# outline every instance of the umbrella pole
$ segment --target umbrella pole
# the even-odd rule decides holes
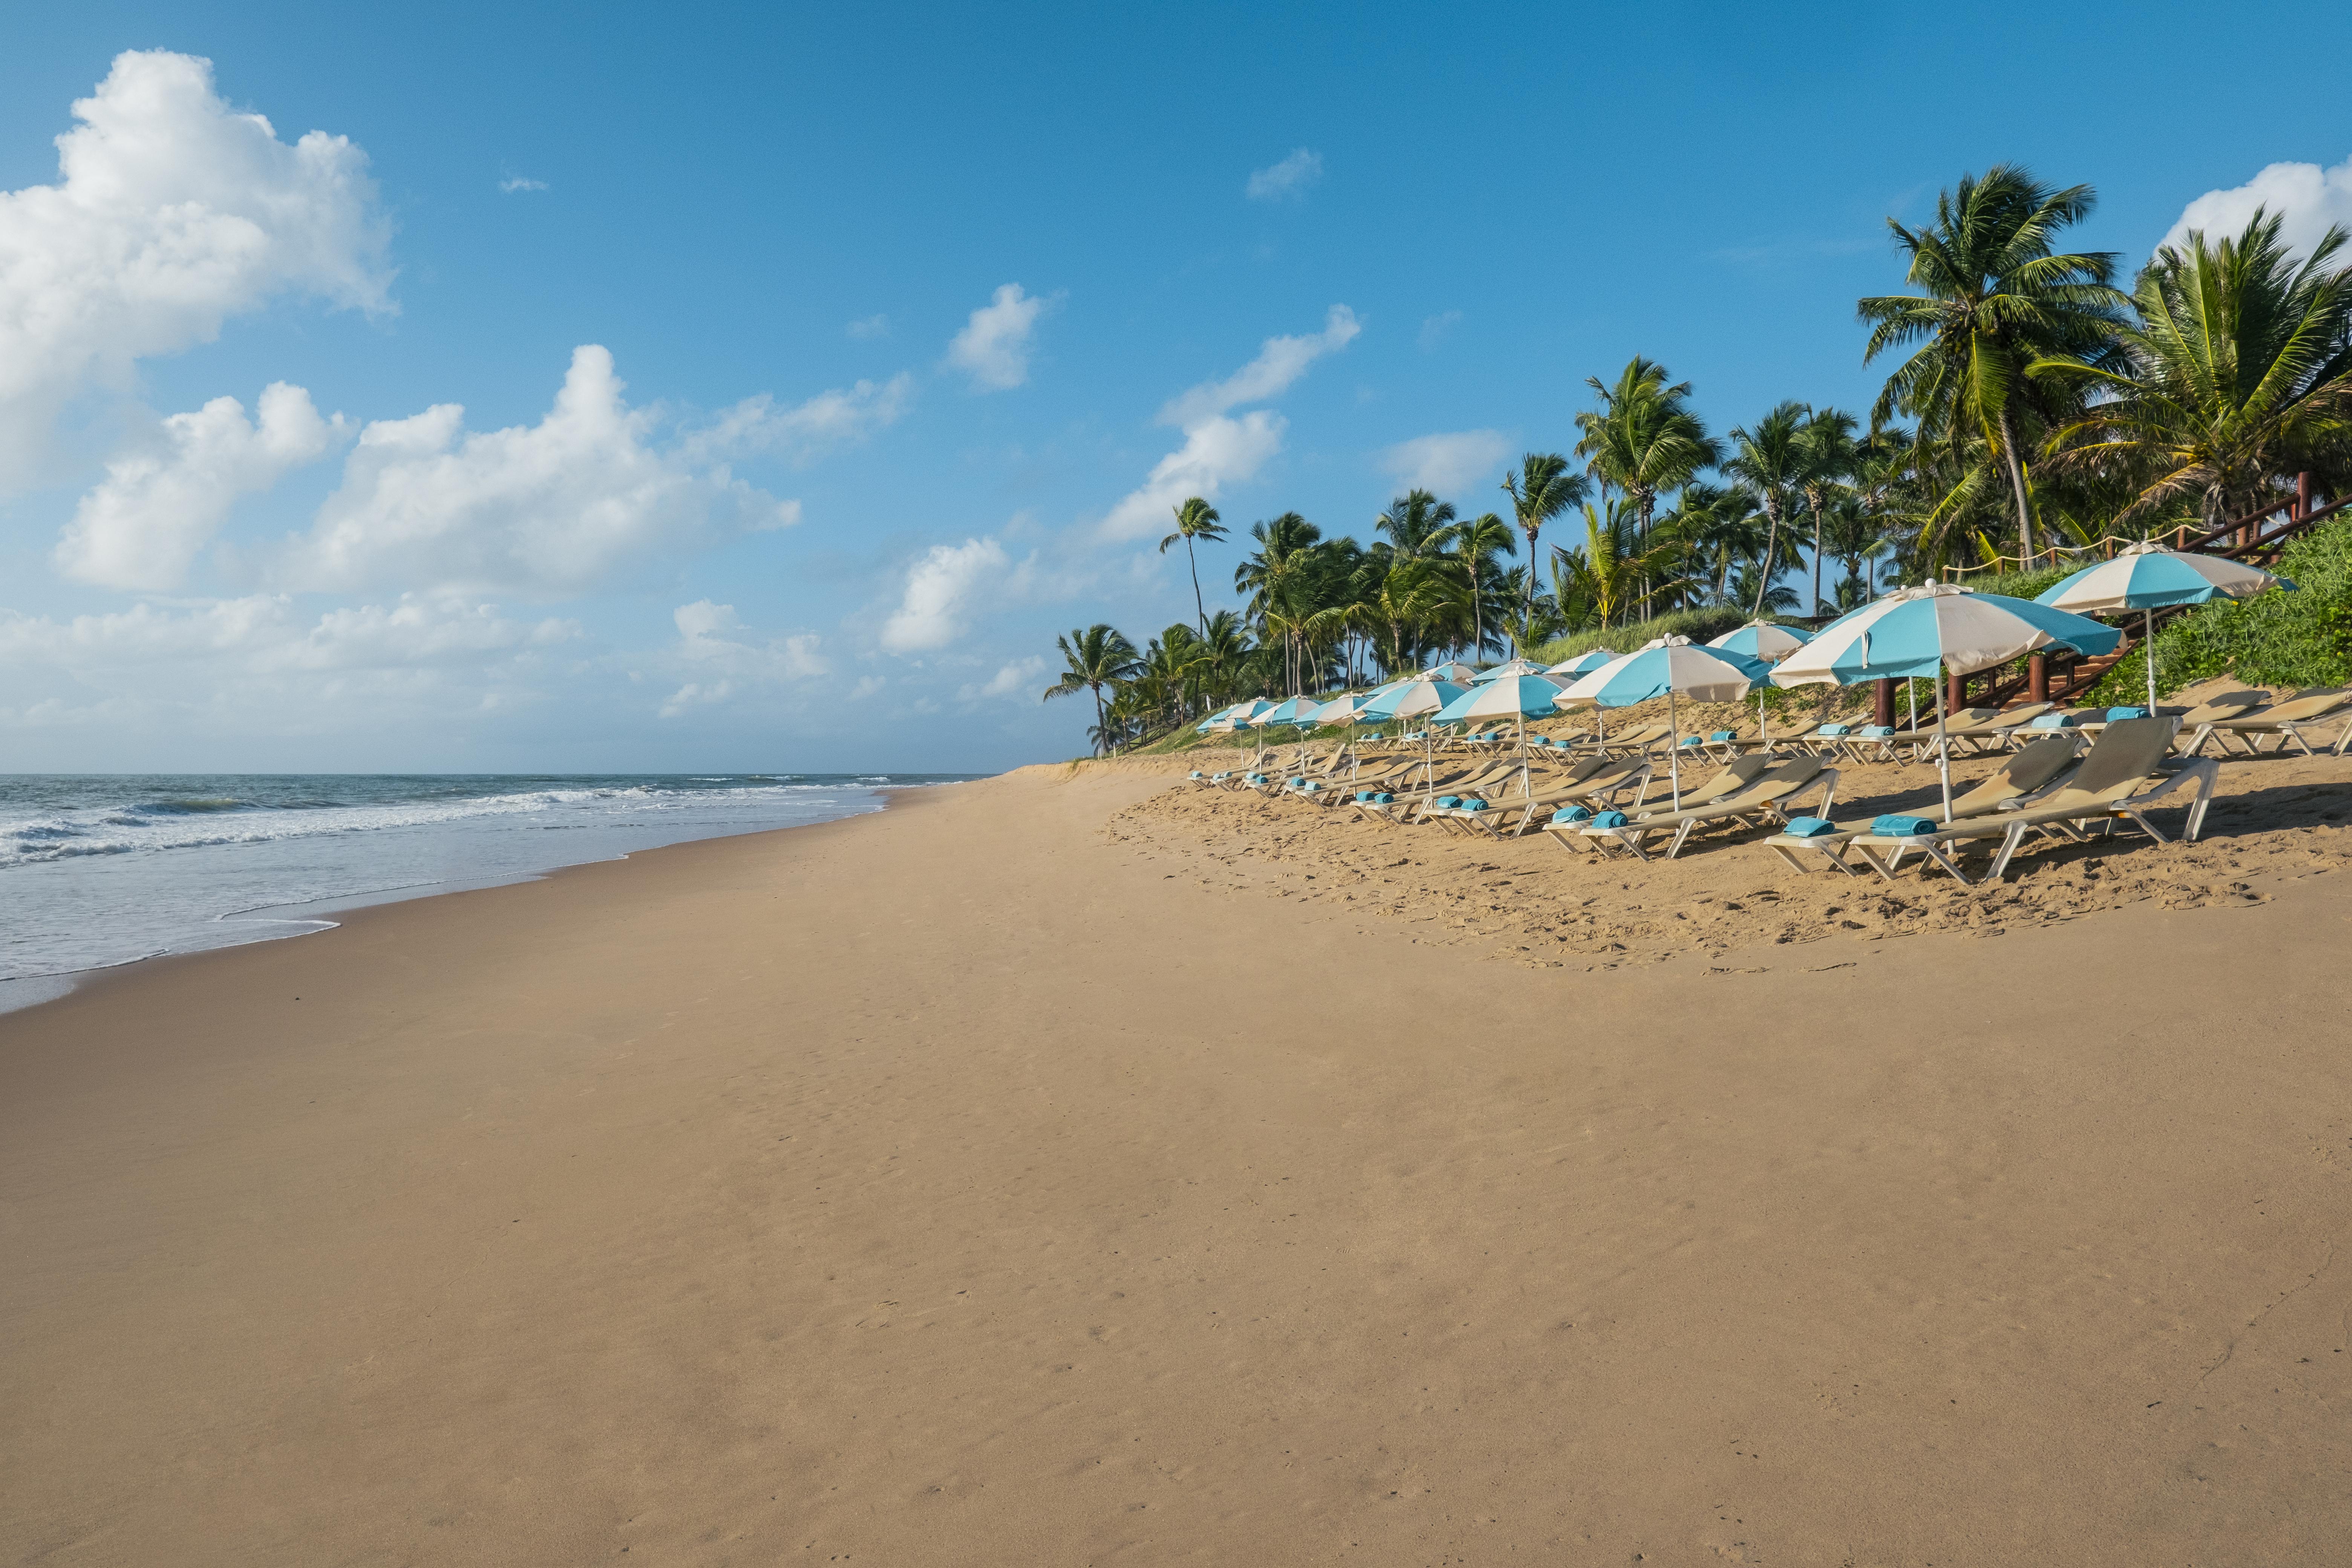
[[[1527,747],[1525,716],[1523,712],[1517,716],[1518,731],[1518,743],[1523,798],[1531,798],[1531,785],[1528,768],[1528,755]]]
[[[2144,612],[2144,651],[2147,667],[2147,706],[2149,716],[2155,716],[2157,709],[2156,648],[2153,638],[2153,612],[2151,607]]]
[[[1680,747],[1680,740],[1674,689],[1670,687],[1668,691],[1671,738],[1670,763],[1670,784],[1673,809],[1679,811],[1679,781],[1678,762]]]
[[[1945,708],[1946,681],[1939,663],[1937,674],[1937,749],[1943,805],[1943,820],[1948,826],[1952,819],[1952,804],[1948,753],[1946,742]]]
[[[1768,752],[1771,750],[1769,735],[1769,721],[1766,715],[1763,691],[1760,686],[1758,689],[1759,726],[1759,750]]]

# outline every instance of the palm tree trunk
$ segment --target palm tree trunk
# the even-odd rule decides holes
[[[2016,504],[2021,535],[2021,552],[2028,567],[2039,556],[2035,547],[2032,522],[2023,472],[2016,455],[2012,424],[2008,409],[2004,406],[2000,418],[2003,456]]]
[[[1108,750],[1108,742],[1107,725],[1107,716],[1102,700],[1100,682],[1090,683],[1090,689],[1097,710],[1097,749],[1098,753]]]
[[[1526,531],[1528,541],[1528,554],[1529,567],[1528,572],[1523,606],[1522,626],[1531,630],[1533,595],[1535,585],[1535,563],[1538,528],[1529,527]],[[1519,649],[1523,655],[1526,649]]]
[[[1760,619],[1765,602],[1769,591],[1772,575],[1772,563],[1777,551],[1777,538],[1780,518],[1777,501],[1768,491],[1765,499],[1769,522],[1768,544],[1760,568],[1757,599],[1750,619]]]
[[[1818,616],[1822,607],[1821,585],[1822,552],[1822,523],[1819,502],[1809,494],[1808,502],[1814,524],[1811,608],[1809,614]]]
[[[1192,537],[1188,532],[1186,539],[1189,563],[1196,597],[1196,613],[1202,637],[1205,641],[1206,636],[1205,611],[1197,573],[1197,560],[1194,552]]]

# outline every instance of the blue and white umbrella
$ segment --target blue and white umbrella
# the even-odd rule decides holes
[[[1468,689],[1434,714],[1433,723],[1444,723],[1488,717],[1512,717],[1517,720],[1523,795],[1532,793],[1528,779],[1525,721],[1528,717],[1544,717],[1555,713],[1561,689],[1540,674],[1523,673],[1505,676]]]
[[[2151,542],[2129,545],[2116,557],[2075,572],[2036,596],[2036,604],[2078,613],[2137,610],[2144,612],[2144,647],[2147,654],[2148,710],[2154,714],[2158,692],[2152,612],[2158,608],[2206,603],[2220,597],[2247,598],[2275,586],[2294,591],[2294,583],[2264,570],[2219,557],[2175,552]]]
[[[1379,721],[1435,713],[1465,693],[1465,688],[1444,680],[1416,678],[1373,694],[1358,710],[1366,721]],[[1433,773],[1433,735],[1425,733],[1425,784]]]
[[[1674,637],[1654,640],[1635,652],[1619,658],[1572,683],[1560,696],[1562,704],[1589,702],[1601,708],[1627,707],[1664,695],[1668,700],[1672,742],[1670,774],[1673,803],[1679,809],[1679,729],[1675,700],[1679,697],[1716,702],[1742,700],[1754,684],[1767,678],[1769,666],[1743,655],[1694,644],[1686,637]]]
[[[1478,685],[1516,677],[1541,675],[1545,668],[1522,657],[1514,658],[1471,677],[1471,684]]]
[[[1706,647],[1730,651],[1774,663],[1811,641],[1814,634],[1799,627],[1759,620],[1753,621],[1708,641]]]
[[[1943,674],[1964,675],[1992,668],[2045,647],[2063,645],[2092,657],[2113,651],[2122,633],[2077,614],[2005,595],[1980,593],[1955,584],[1927,584],[1896,591],[1842,616],[1772,669],[1770,677],[1775,685],[1851,684],[1881,679],[1925,677],[1935,680],[1937,702],[1937,752],[1947,822],[1950,820],[1949,763],[1943,739],[1945,713]]]
[[[1228,732],[1250,727],[1256,716],[1274,706],[1263,700],[1252,699],[1235,704],[1212,717],[1202,727],[1205,731]]]
[[[1769,663],[1776,662],[1806,645],[1814,635],[1805,629],[1757,619],[1708,641],[1710,647],[1734,652]],[[1769,750],[1769,728],[1760,689],[1759,693],[1759,736]]]
[[[1604,667],[1620,656],[1605,648],[1597,648],[1549,667],[1543,673],[1554,676],[1580,677]]]

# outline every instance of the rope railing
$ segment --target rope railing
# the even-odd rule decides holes
[[[2004,574],[2012,563],[2020,571],[2048,562],[2049,557],[2061,554],[2077,558],[2096,552],[2111,560],[2116,546],[2130,546],[2167,536],[2161,532],[2142,538],[2108,535],[2083,545],[2050,545],[2033,558],[1996,554],[1990,560],[1969,565],[1946,565],[1940,569],[1948,580],[1989,571]],[[2172,537],[2173,549],[2182,549],[2192,525],[2183,523],[2168,531]]]

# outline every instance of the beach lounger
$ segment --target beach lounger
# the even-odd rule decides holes
[[[1476,826],[1499,838],[1507,826],[1514,837],[1519,837],[1543,815],[1580,805],[1592,809],[1614,805],[1629,790],[1638,806],[1654,775],[1654,764],[1645,756],[1615,758],[1593,754],[1580,760],[1565,777],[1553,779],[1526,798],[1509,793],[1490,801],[1494,813],[1481,816]]]
[[[1661,722],[1643,725],[1620,735],[1615,735],[1596,742],[1600,750],[1612,755],[1629,755],[1645,753],[1659,742],[1672,740],[1673,731],[1669,724]]]
[[[2232,738],[2244,747],[2244,756],[2263,755],[2262,742],[2265,737],[2276,737],[2277,743],[2273,754],[2284,752],[2291,743],[2308,757],[2317,755],[2304,731],[2315,724],[2341,718],[2344,727],[2333,742],[2320,742],[2335,755],[2344,755],[2352,738],[2352,715],[2342,711],[2352,705],[2352,691],[2336,689],[2309,689],[2273,706],[2240,716],[2210,720],[2201,724],[2181,754],[2193,757],[2200,754],[2208,738],[2215,739],[2225,756]]]
[[[1602,855],[1622,850],[1643,861],[1650,858],[1644,841],[1654,834],[1671,831],[1674,836],[1664,858],[1675,858],[1696,830],[1733,822],[1743,826],[1786,819],[1786,808],[1803,796],[1819,792],[1821,815],[1826,816],[1833,801],[1838,772],[1815,756],[1787,759],[1769,766],[1734,794],[1679,810],[1668,809],[1613,823],[1602,819],[1562,826],[1556,823],[1548,826],[1566,847],[1584,847]]]
[[[2053,735],[2028,743],[1989,777],[1953,800],[1952,818],[1955,822],[1981,818],[2060,785],[2076,764],[2078,749],[2071,735]],[[1873,832],[1871,821],[1828,825],[1825,829],[1809,826],[1819,818],[1793,819],[1787,829],[1763,842],[1799,872],[1811,870],[1798,852],[1820,853],[1829,865],[1852,877],[1862,874],[1845,854],[1854,840]]]
[[[2100,820],[2110,828],[2128,818],[2158,844],[2169,842],[2145,816],[2155,803],[2187,783],[2198,788],[2188,806],[2182,838],[2190,843],[2199,836],[2220,770],[2213,758],[2168,763],[2167,755],[2176,727],[2170,718],[2154,717],[2112,722],[2069,777],[2042,799],[2022,807],[1970,822],[1930,823],[1927,832],[1915,834],[1864,833],[1852,839],[1852,847],[1885,879],[1893,880],[1904,851],[1916,848],[1966,886],[1969,880],[1957,865],[1957,846],[1999,837],[2002,841],[1985,879],[1999,880],[2029,835],[2038,833],[2084,843],[2089,837],[2081,825]]]

